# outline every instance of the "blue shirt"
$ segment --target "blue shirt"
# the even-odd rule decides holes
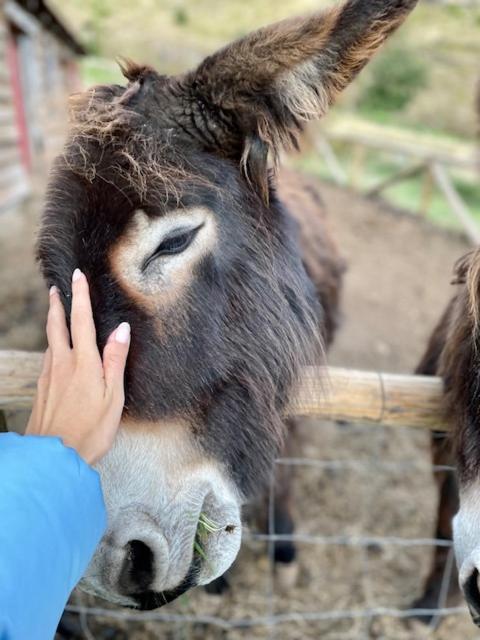
[[[59,437],[25,436],[9,433],[0,435],[0,640],[52,640],[69,595],[84,572],[106,527],[106,515],[99,475],[72,449],[64,446]]]

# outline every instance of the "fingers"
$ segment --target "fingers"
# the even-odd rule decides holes
[[[36,426],[42,422],[39,418],[39,413],[38,398],[36,397],[34,401],[32,411],[29,417],[25,431],[25,435],[26,434],[36,433]]]
[[[50,373],[52,360],[52,353],[50,348],[47,349],[43,357],[42,364],[42,368],[40,374],[39,382],[47,380]]]
[[[130,344],[130,325],[123,321],[110,336],[104,349],[103,356],[103,361],[105,380],[107,391],[122,398],[123,404],[123,388],[124,372]]]
[[[80,354],[90,355],[98,353],[96,341],[96,332],[93,317],[88,284],[85,276],[79,269],[75,269],[72,278],[72,298],[71,321],[71,331],[73,348]]]
[[[64,307],[60,299],[59,293],[57,287],[51,287],[50,292],[50,296],[49,309],[47,319],[47,327],[46,329],[48,342],[53,358],[70,351],[70,344],[69,335],[66,323]]]
[[[88,284],[84,275],[76,269],[72,282],[72,325],[71,329],[73,348],[70,348],[70,335],[67,328],[64,310],[57,290],[54,286],[51,292],[47,328],[49,347],[45,355],[42,371],[39,378],[34,406],[26,432],[31,434],[60,436],[68,446],[73,446],[89,464],[103,457],[111,446],[120,423],[124,401],[123,377],[130,344],[130,325],[125,322],[119,325],[109,338],[103,354],[103,363],[97,348]]]
[[[42,369],[38,380],[37,391],[34,401],[33,407],[27,424],[26,433],[36,432],[38,426],[41,422],[48,386],[52,359],[51,350],[49,347],[44,355],[43,360]]]

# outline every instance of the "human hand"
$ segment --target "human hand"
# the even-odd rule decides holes
[[[119,425],[124,403],[124,371],[130,343],[130,325],[122,322],[110,335],[101,357],[96,344],[96,334],[86,276],[77,268],[72,276],[71,345],[64,310],[57,287],[50,289],[50,304],[47,322],[48,349],[45,354],[42,371],[38,381],[36,398],[25,434],[59,436],[67,446],[73,447],[88,464],[93,464],[103,457],[111,447]]]

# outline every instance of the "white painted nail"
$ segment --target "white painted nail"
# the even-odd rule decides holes
[[[122,322],[118,327],[115,333],[115,338],[116,342],[123,344],[128,344],[130,337],[130,325],[126,322]]]
[[[57,293],[58,293],[58,288],[54,285],[50,287],[49,294],[51,296]]]
[[[72,278],[72,282],[75,282],[81,277],[82,273],[80,269],[76,268],[73,273]]]

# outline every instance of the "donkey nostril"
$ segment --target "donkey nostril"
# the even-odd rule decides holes
[[[128,544],[133,567],[139,576],[151,576],[153,573],[153,553],[149,547],[144,542],[137,540],[133,540]]]
[[[141,593],[149,589],[154,579],[154,554],[148,545],[139,540],[130,540],[126,546],[126,556],[119,577],[119,585],[124,594],[132,594]]]

